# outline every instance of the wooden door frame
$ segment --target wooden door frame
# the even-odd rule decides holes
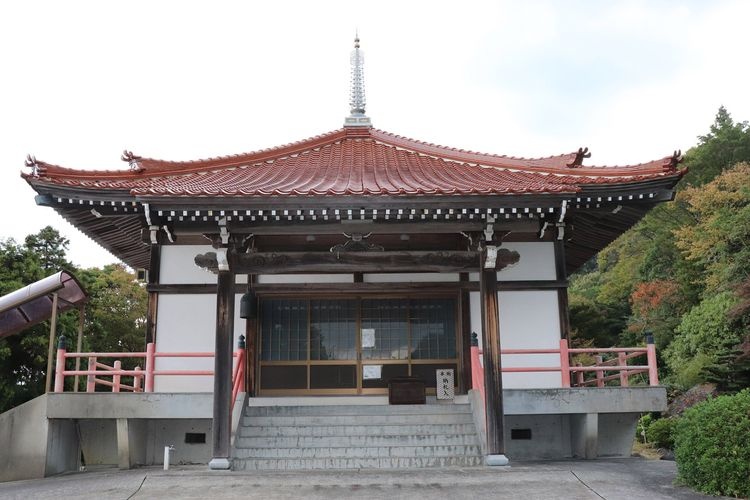
[[[464,340],[463,315],[469,313],[460,306],[461,296],[460,290],[445,292],[426,291],[415,296],[411,296],[401,293],[390,293],[385,289],[365,292],[357,290],[353,297],[351,292],[343,291],[336,293],[327,292],[311,293],[303,289],[296,293],[290,291],[283,293],[258,293],[259,303],[257,325],[255,332],[254,375],[256,383],[255,393],[259,396],[304,396],[327,395],[387,395],[388,388],[362,388],[362,367],[367,364],[397,364],[406,365],[408,375],[412,374],[412,365],[425,364],[452,364],[456,366],[456,386],[460,388],[464,386],[462,365],[465,361],[462,355]],[[362,299],[387,299],[395,299],[453,299],[454,315],[455,349],[456,357],[448,359],[426,359],[412,360],[410,350],[405,360],[391,360],[363,359],[361,341]],[[261,361],[262,343],[262,308],[259,304],[264,300],[275,300],[273,299],[308,300],[307,343],[307,361]],[[310,360],[310,301],[317,300],[344,299],[357,301],[356,312],[355,349],[356,355],[354,360]],[[355,365],[356,388],[342,389],[310,389],[310,367],[314,365],[327,365]],[[262,389],[261,368],[265,366],[302,365],[307,365],[307,389]],[[411,350],[411,317],[407,315],[407,343]],[[435,388],[428,388],[426,393],[435,395]]]

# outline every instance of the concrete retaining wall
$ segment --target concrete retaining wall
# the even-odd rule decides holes
[[[212,436],[212,393],[186,394],[70,393],[52,394],[44,395],[0,415],[0,477],[0,481],[38,478],[79,469],[81,455],[86,466],[116,466],[127,468],[136,465],[162,465],[164,446],[172,446],[171,463],[206,464],[211,459]],[[197,435],[198,442],[187,442],[187,433]]]
[[[81,452],[86,465],[115,465],[125,468],[135,465],[162,464],[164,446],[173,445],[172,463],[206,463],[211,459],[212,393],[120,393],[65,393],[43,395],[0,416],[0,481],[36,478],[78,469]],[[551,459],[571,457],[618,457],[630,455],[636,421],[640,413],[665,410],[666,390],[658,387],[613,388],[585,389],[504,390],[506,452],[511,459]],[[478,432],[484,443],[484,406],[475,390],[469,396]],[[233,415],[233,431],[246,404],[245,395],[241,394]],[[205,435],[205,442],[186,443],[186,433]],[[513,438],[514,431],[521,431]]]
[[[666,390],[661,387],[612,387],[606,388],[535,389],[531,390],[507,389],[503,391],[505,422],[504,426],[506,453],[511,460],[533,460],[579,458],[627,457],[631,455],[637,421],[641,413],[666,410]],[[469,398],[483,449],[486,445],[484,411],[484,404],[477,391],[470,391]]]
[[[43,395],[0,415],[0,481],[6,481],[37,478],[77,469],[79,453],[78,441],[74,421],[70,419],[48,419],[46,414],[47,406],[47,396]]]
[[[47,440],[46,403],[43,395],[0,415],[0,447],[3,451],[0,455],[0,480],[4,481],[42,477],[44,476],[46,465],[46,454]]]

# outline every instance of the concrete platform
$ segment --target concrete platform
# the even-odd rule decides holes
[[[482,467],[415,470],[383,470],[268,472],[261,471],[245,472],[207,471],[205,467],[181,467],[168,471],[155,468],[144,468],[125,471],[109,470],[68,474],[44,479],[0,483],[0,498],[9,499],[131,499],[223,498],[306,499],[407,499],[442,498],[475,500],[479,498],[508,499],[647,499],[651,500],[712,498],[673,485],[676,471],[674,462],[630,458],[617,460],[542,462],[515,463],[511,467],[499,468]]]

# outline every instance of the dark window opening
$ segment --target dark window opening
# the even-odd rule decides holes
[[[206,433],[185,433],[185,443],[190,444],[202,444],[206,443]]]
[[[528,440],[532,439],[531,429],[511,429],[511,440]]]

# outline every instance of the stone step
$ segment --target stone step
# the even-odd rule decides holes
[[[388,405],[383,403],[360,405],[348,405],[327,401],[327,405],[313,404],[278,406],[248,406],[245,411],[233,453],[233,469],[238,470],[283,470],[328,469],[455,467],[468,467],[481,465],[484,461],[469,404]]]
[[[306,436],[365,436],[396,435],[429,435],[466,434],[477,433],[473,422],[455,424],[451,423],[445,424],[420,423],[414,424],[365,425],[360,421],[359,425],[321,425],[307,426],[303,424],[299,425],[243,425],[239,430],[241,437],[273,437],[278,436],[283,437]]]
[[[338,459],[347,458],[411,458],[465,456],[479,456],[480,450],[478,445],[450,445],[446,446],[413,446],[349,447],[345,448],[339,447],[317,448],[262,448],[236,449],[233,457],[241,459],[305,459],[328,458]]]
[[[283,416],[244,416],[242,426],[306,426],[357,425],[366,422],[372,425],[405,425],[416,424],[427,421],[432,424],[460,424],[473,422],[472,415],[468,413],[460,413],[456,414],[446,414],[424,415],[420,414],[398,415],[343,415]]]
[[[326,469],[352,469],[369,468],[374,469],[407,468],[450,467],[471,467],[483,465],[483,456],[441,456],[439,457],[363,458],[336,458],[314,459],[234,459],[232,465],[233,470],[303,470]]]
[[[262,416],[300,416],[333,415],[343,416],[352,415],[358,416],[365,415],[413,415],[456,414],[471,414],[471,407],[467,404],[433,404],[429,405],[342,405],[320,406],[285,406],[281,407],[265,406],[251,406],[246,408],[245,416],[257,417]]]
[[[288,448],[343,447],[404,446],[433,446],[456,445],[479,445],[477,433],[451,434],[438,434],[434,433],[424,434],[407,433],[407,434],[381,435],[319,436],[286,436],[238,437],[235,448]]]

